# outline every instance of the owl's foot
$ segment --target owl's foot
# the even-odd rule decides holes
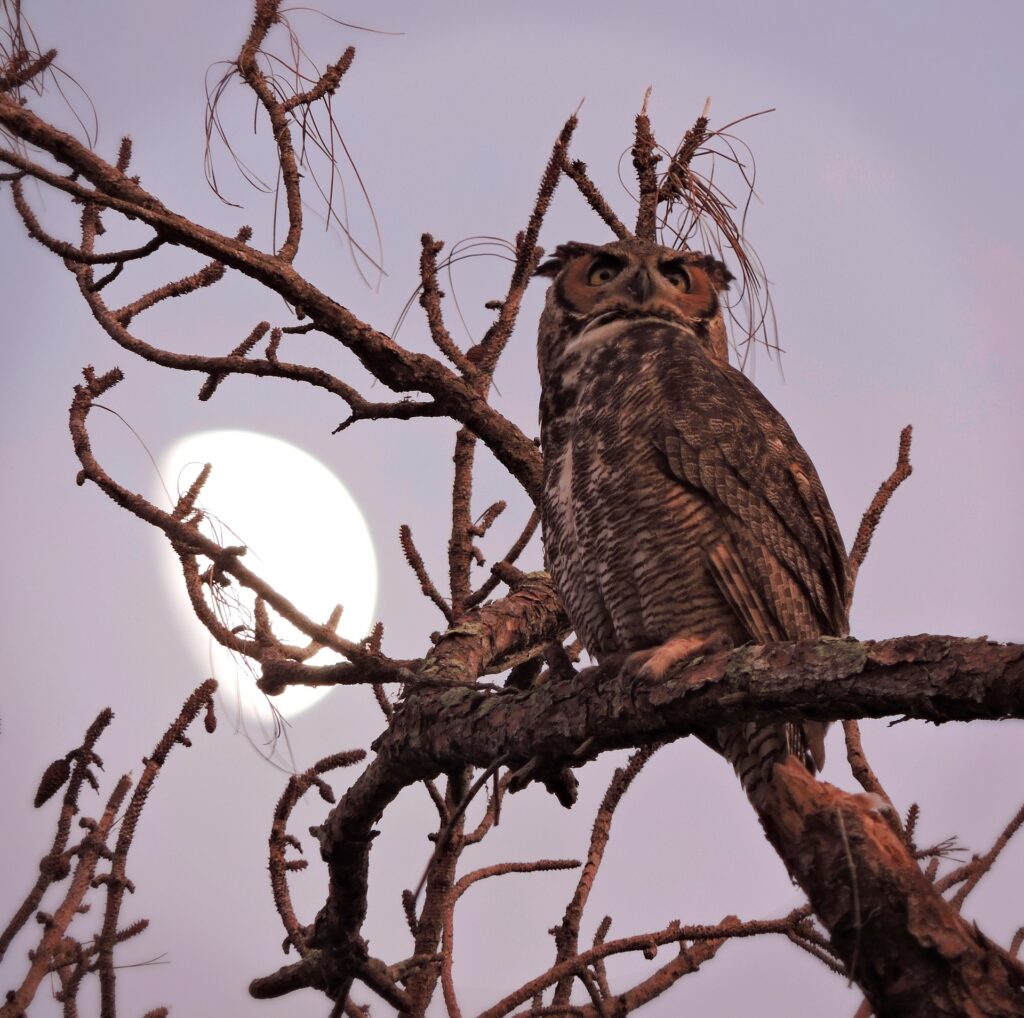
[[[699,656],[726,649],[732,644],[724,634],[718,633],[706,637],[682,634],[671,638],[661,645],[633,652],[625,660],[623,670],[640,678],[660,681],[671,667]]]

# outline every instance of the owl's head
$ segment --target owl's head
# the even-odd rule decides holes
[[[566,343],[588,329],[620,319],[658,318],[684,326],[699,337],[713,358],[728,363],[728,341],[717,295],[728,287],[733,276],[721,262],[700,252],[682,251],[629,239],[600,246],[574,242],[558,246],[553,257],[539,267],[536,274],[553,278],[539,330],[539,354],[543,370],[556,354],[553,345]]]

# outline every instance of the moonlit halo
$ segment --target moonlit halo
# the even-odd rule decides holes
[[[194,433],[173,444],[160,458],[160,472],[173,500],[186,491],[207,462],[213,467],[196,506],[210,514],[201,529],[224,545],[246,545],[245,564],[314,621],[323,624],[336,604],[344,606],[337,632],[353,642],[366,636],[372,624],[378,585],[378,569],[369,531],[360,509],[335,474],[315,458],[286,441],[249,431],[223,430]],[[271,701],[257,689],[252,665],[216,642],[192,613],[177,556],[166,545],[161,556],[161,572],[172,613],[203,671],[212,670],[228,707],[236,714],[236,722],[272,723],[274,707],[287,719],[307,709],[326,694],[330,687],[292,687]],[[251,623],[255,596],[233,581],[225,594],[240,605],[216,608],[229,627]],[[271,624],[278,638],[304,647],[309,639],[270,610]],[[320,664],[341,660],[339,654],[323,649],[309,661]]]

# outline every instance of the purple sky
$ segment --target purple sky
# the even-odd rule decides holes
[[[672,146],[711,94],[713,124],[776,106],[740,130],[757,155],[758,191],[748,230],[772,280],[785,377],[761,351],[754,378],[791,423],[818,467],[848,542],[877,484],[893,466],[900,427],[914,423],[913,476],[888,509],[860,579],[851,627],[860,638],[927,632],[1024,640],[1021,591],[1023,237],[1021,7],[1006,3],[715,3],[704,18],[678,4],[404,4],[366,1],[330,7],[333,16],[404,35],[357,34],[308,13],[294,19],[314,58],[324,62],[353,41],[358,55],[334,108],[382,225],[387,275],[376,292],[361,284],[343,245],[309,219],[299,269],[370,323],[389,331],[415,286],[420,233],[428,231],[450,243],[479,234],[511,238],[523,225],[553,137],[585,96],[574,149],[625,219],[633,208],[615,173],[646,85],[659,138]],[[289,440],[332,466],[369,519],[381,568],[379,607],[390,654],[419,655],[441,618],[422,598],[397,546],[398,525],[409,522],[436,576],[443,576],[452,427],[444,422],[368,425],[331,437],[344,408],[296,385],[232,378],[208,404],[194,400],[200,382],[131,360],[98,330],[59,261],[26,239],[4,189],[0,198],[6,362],[0,434],[5,524],[0,815],[11,819],[0,886],[0,915],[21,899],[51,831],[54,809],[30,810],[36,780],[48,762],[71,747],[103,705],[118,713],[100,748],[110,778],[138,766],[189,690],[204,678],[158,578],[159,540],[91,487],[78,489],[65,411],[82,364],[123,367],[127,380],[107,398],[157,454],[190,431],[248,427]],[[226,726],[170,759],[142,821],[129,873],[139,887],[123,917],[150,917],[151,929],[119,953],[122,964],[162,956],[166,963],[122,972],[123,1015],[170,1003],[178,1014],[323,1015],[323,997],[310,993],[268,1004],[247,1001],[246,983],[284,962],[265,869],[265,837],[284,778]],[[251,18],[247,4],[51,3],[25,6],[40,39],[87,90],[100,114],[100,151],[111,159],[122,133],[135,138],[134,171],[166,204],[228,233],[251,222],[257,244],[269,245],[270,202],[246,188],[220,150],[219,180],[240,211],[212,197],[203,179],[204,72],[235,53]],[[583,936],[609,911],[619,936],[683,922],[778,916],[800,901],[724,764],[695,742],[662,750],[623,803]],[[873,763],[899,806],[922,803],[921,842],[957,834],[969,848],[983,851],[1019,803],[1022,726],[1007,724],[864,726]],[[503,877],[463,898],[456,972],[466,1015],[476,1012],[549,963],[550,937],[576,879],[571,873]],[[742,1015],[853,1014],[859,994],[783,940],[734,943],[647,1014]],[[581,802],[570,813],[533,789],[507,802],[503,825],[466,864],[580,855],[615,758],[581,770]],[[410,789],[386,816],[372,858],[371,951],[391,961],[410,953],[397,894],[420,876],[432,809],[422,789]],[[141,333],[174,349],[227,352],[264,316],[284,324],[282,305],[233,280],[138,323]],[[381,725],[366,694],[335,692],[289,730],[296,766],[303,768],[330,751],[368,745]],[[537,396],[532,333],[544,293],[533,286],[497,384],[496,406],[533,434]],[[966,911],[1003,944],[1024,920],[1024,842],[1011,848]],[[93,435],[98,457],[129,488],[152,491],[152,469],[135,439],[115,418],[95,415]],[[454,289],[475,335],[488,320],[481,304],[502,292],[505,262],[483,259],[460,264]],[[562,184],[540,242],[604,239],[608,234],[567,183]],[[267,133],[251,141],[251,103],[236,92],[224,111],[243,150],[269,169]],[[317,863],[292,881],[297,906],[308,921],[324,897]],[[297,336],[293,358],[348,370],[333,343]],[[482,456],[476,509],[511,493],[499,469]],[[164,276],[126,273],[125,298],[200,263],[176,251]],[[29,188],[31,202],[55,231],[74,222],[60,199]],[[853,787],[837,733],[831,734],[826,779]],[[515,497],[489,548],[493,558],[521,521],[525,501]],[[0,991],[18,980],[27,940],[18,940],[0,972]],[[399,337],[419,350],[430,345],[417,307]],[[610,968],[613,982],[636,981],[649,963],[633,958]],[[312,800],[295,814],[295,833],[323,818],[323,804]],[[358,236],[371,236],[351,190]]]

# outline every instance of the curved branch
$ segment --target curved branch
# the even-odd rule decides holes
[[[342,342],[377,379],[396,392],[423,392],[433,397],[439,411],[473,430],[536,502],[541,488],[541,460],[539,450],[525,434],[488,404],[485,393],[434,358],[402,348],[388,336],[370,327],[298,273],[287,259],[262,252],[242,240],[230,238],[171,211],[136,182],[68,134],[57,130],[23,107],[0,94],[0,124],[24,142],[45,150],[92,184],[92,188],[44,167],[18,152],[0,149],[1,160],[86,203],[112,209],[150,225],[165,242],[189,248],[248,276],[302,310],[315,328]],[[268,364],[254,371],[255,362],[209,358],[202,366],[171,362],[165,365],[204,372],[244,370],[250,373],[275,374]]]
[[[358,663],[371,660],[375,655],[368,654],[360,644],[342,638],[328,625],[318,625],[297,609],[290,601],[241,563],[240,558],[246,549],[238,547],[223,547],[200,532],[198,525],[161,510],[139,494],[130,492],[107,474],[92,452],[86,421],[95,399],[124,378],[118,368],[98,378],[90,366],[84,370],[86,385],[76,385],[69,420],[75,452],[82,466],[78,479],[79,485],[90,479],[113,501],[144,521],[160,529],[183,557],[201,555],[212,560],[217,571],[229,574],[317,644],[330,648]],[[258,658],[259,651],[254,641],[226,641],[223,627],[207,625],[212,635],[232,648]]]

